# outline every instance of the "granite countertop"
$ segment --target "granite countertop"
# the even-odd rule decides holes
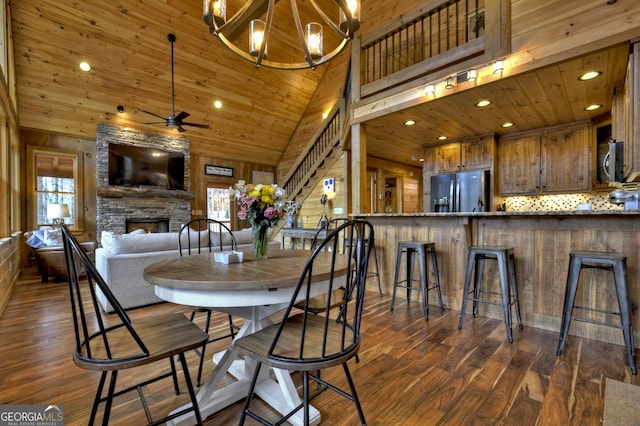
[[[350,216],[359,217],[451,217],[499,217],[522,216],[615,216],[635,216],[640,215],[640,210],[563,210],[561,211],[512,211],[490,212],[465,212],[443,213],[433,213],[429,212],[425,213],[367,213],[353,214]]]

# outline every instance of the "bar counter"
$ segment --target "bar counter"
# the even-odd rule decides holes
[[[459,310],[461,306],[468,245],[515,245],[516,267],[520,301],[524,325],[557,331],[560,327],[570,251],[598,251],[622,253],[627,256],[627,268],[635,341],[640,343],[640,321],[636,313],[640,298],[640,273],[638,263],[640,251],[640,211],[608,210],[581,210],[573,211],[490,212],[464,213],[357,214],[352,216],[370,221],[375,227],[375,244],[379,258],[383,292],[392,293],[397,243],[401,241],[435,241],[443,298],[446,307]],[[583,272],[575,305],[594,307],[607,312],[618,311],[613,275],[608,271],[590,269]],[[578,321],[572,321],[570,334],[623,345],[622,330]],[[619,323],[619,317],[613,315],[576,312],[593,320]],[[500,307],[480,305],[480,315],[503,319]],[[491,286],[497,286],[497,271],[494,262],[486,262],[485,273]],[[376,283],[370,279],[371,291]]]

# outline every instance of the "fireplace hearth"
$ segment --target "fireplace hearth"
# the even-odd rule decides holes
[[[138,229],[142,229],[148,233],[165,233],[169,231],[170,218],[160,217],[162,218],[125,218],[125,227],[126,233],[128,233]]]

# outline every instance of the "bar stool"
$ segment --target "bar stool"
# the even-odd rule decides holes
[[[382,290],[379,274],[378,258],[376,249],[375,244],[372,247],[372,254],[373,254],[375,270],[371,271],[368,271],[367,274],[366,278],[368,279],[369,278],[376,277],[380,296],[382,296],[383,295]],[[364,241],[366,241],[367,245],[368,243],[368,239]]]
[[[515,269],[514,246],[470,246],[469,250],[460,319],[458,329],[461,330],[463,323],[469,293],[473,292],[473,318],[477,317],[478,303],[484,303],[502,306],[504,314],[507,335],[509,342],[513,343],[511,306],[514,305],[519,328],[522,329],[522,323],[519,304],[517,284]],[[500,286],[500,292],[482,290],[482,280],[485,260],[496,260],[498,265]],[[482,294],[500,295],[501,299],[500,303],[481,298]],[[470,291],[471,279],[475,268],[474,288]]]
[[[560,339],[557,351],[559,357],[563,352],[571,320],[586,322],[618,328],[622,328],[629,364],[632,374],[637,374],[634,356],[634,346],[631,319],[631,312],[627,280],[626,261],[626,256],[615,253],[593,252],[577,252],[570,252],[569,270],[567,280],[562,320],[560,332]],[[619,312],[611,312],[588,307],[574,306],[580,275],[582,269],[600,269],[612,271],[618,300]],[[620,315],[621,325],[582,318],[573,317],[573,309],[578,309],[606,314]]]
[[[413,278],[413,270],[415,258],[414,253],[417,257],[419,266],[420,284],[420,288],[422,295],[423,312],[426,321],[429,317],[428,298],[428,293],[430,290],[437,289],[438,299],[440,308],[444,311],[444,306],[442,300],[435,248],[435,243],[431,242],[399,242],[398,244],[394,284],[390,310],[393,311],[397,287],[406,288],[407,292],[407,303],[410,303]],[[399,274],[403,254],[406,254],[406,280],[399,280]],[[435,282],[429,284],[428,263],[426,260],[427,253],[431,260]]]

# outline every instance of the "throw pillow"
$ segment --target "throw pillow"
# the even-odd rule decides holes
[[[253,239],[253,233],[252,228],[244,228],[244,229],[233,231],[233,234],[235,238],[237,246],[238,245],[244,244],[248,244],[252,243]]]
[[[129,234],[115,235],[107,231],[103,231],[101,241],[102,246],[114,254],[143,253],[157,251],[175,250],[178,233],[157,233]]]
[[[31,232],[27,240],[26,239],[26,244],[33,248],[38,248],[46,246],[45,242],[44,241],[44,232],[40,230],[36,230],[32,232]]]
[[[44,241],[45,245],[50,247],[53,246],[63,246],[62,231],[59,229],[53,229],[51,230],[44,230]]]

